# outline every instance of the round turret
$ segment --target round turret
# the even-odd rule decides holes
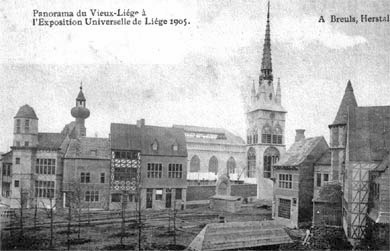
[[[20,107],[18,111],[14,117],[14,133],[13,146],[20,147],[32,147],[37,145],[38,141],[38,118],[33,108],[27,104]]]

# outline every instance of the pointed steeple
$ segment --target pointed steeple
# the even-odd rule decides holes
[[[80,84],[80,90],[78,95],[76,99],[76,101],[86,101],[85,97],[82,91],[82,81]]]
[[[260,78],[273,81],[272,68],[271,48],[270,29],[270,2],[268,1],[267,21],[266,26],[264,44],[263,50],[263,54],[261,68],[261,74]]]
[[[335,119],[332,125],[343,124],[347,123],[348,115],[348,110],[354,107],[357,107],[357,103],[353,90],[352,85],[350,80],[348,80],[347,86],[345,90],[345,92]]]
[[[280,78],[278,78],[277,86],[276,91],[276,102],[277,104],[281,104],[281,89],[280,82]]]

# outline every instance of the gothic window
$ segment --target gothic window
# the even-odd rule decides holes
[[[252,135],[248,135],[247,138],[247,144],[252,144]]]
[[[279,152],[276,148],[272,147],[270,147],[266,149],[264,153],[263,164],[263,177],[266,178],[271,178],[272,176],[272,166],[279,160],[279,156],[280,156]]]
[[[30,121],[31,120],[27,119],[25,121],[25,133],[28,133],[30,128]]]
[[[209,172],[212,172],[216,174],[218,173],[218,159],[214,156],[212,156],[209,161]]]
[[[200,170],[200,160],[198,156],[196,155],[195,155],[191,158],[190,165],[190,172],[199,172]]]
[[[251,178],[255,177],[256,171],[256,154],[255,149],[251,147],[248,151],[247,156],[247,177],[250,178]]]
[[[153,151],[157,151],[158,149],[158,144],[157,140],[154,140],[153,144],[152,142],[152,149]]]
[[[271,143],[271,128],[267,125],[265,125],[262,130],[262,143]]]
[[[235,159],[232,157],[230,157],[227,162],[227,173],[229,174],[233,174],[235,173],[236,165]]]
[[[18,119],[16,121],[16,133],[20,133],[21,131],[21,121],[22,120]]]
[[[254,129],[252,133],[253,135],[253,144],[257,144],[258,142],[258,136],[257,129]]]
[[[282,144],[282,131],[279,126],[277,126],[274,131],[273,135],[272,136],[272,143],[275,144]]]

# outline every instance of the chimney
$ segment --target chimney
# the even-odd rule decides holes
[[[305,135],[304,132],[305,134],[305,129],[296,129],[295,143],[296,142],[297,142],[301,140],[305,139]]]
[[[137,127],[139,127],[140,128],[145,126],[145,119],[139,119],[141,120],[137,120]]]

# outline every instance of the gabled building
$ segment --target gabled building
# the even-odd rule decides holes
[[[180,128],[171,128],[145,125],[145,120],[141,119],[135,124],[120,124],[112,123],[110,131],[111,153],[111,208],[115,208],[120,206],[123,199],[123,194],[128,195],[128,206],[135,208],[137,205],[138,194],[137,185],[139,181],[140,187],[141,208],[152,209],[160,209],[176,207],[185,208],[187,181],[187,151],[184,130]]]
[[[383,209],[387,208],[386,204],[389,200],[377,201],[379,204],[370,204],[369,199],[370,189],[374,189],[371,183],[375,178],[370,179],[370,173],[375,173],[379,165],[384,161],[390,150],[390,106],[361,107],[357,105],[351,82],[348,81],[347,86],[334,122],[329,126],[330,130],[331,167],[330,176],[333,182],[339,182],[342,188],[342,225],[345,233],[350,242],[354,245],[358,244],[367,237],[373,226],[367,223],[370,206],[374,205]],[[390,190],[390,184],[383,183],[383,190]]]
[[[283,107],[281,103],[281,88],[279,79],[275,90],[272,64],[271,49],[270,24],[270,7],[268,1],[268,8],[267,19],[262,59],[259,80],[253,83],[250,95],[250,101],[248,106],[246,115],[247,119],[247,168],[245,173],[247,178],[251,178],[256,181],[258,188],[257,195],[258,199],[272,201],[273,180],[271,180],[272,174],[272,165],[278,161],[285,152],[285,117],[287,112]]]
[[[314,172],[314,165],[328,150],[328,145],[323,137],[319,137],[305,138],[304,134],[304,130],[297,130],[295,141],[286,153],[273,167],[273,175],[275,182],[273,192],[274,196],[273,201],[273,217],[282,222],[287,226],[296,228],[302,223],[311,223],[312,219],[312,204],[313,194]]]

